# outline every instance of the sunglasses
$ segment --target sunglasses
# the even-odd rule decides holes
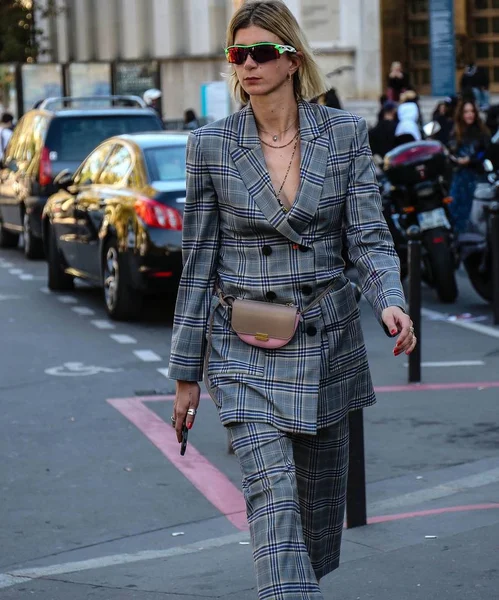
[[[233,45],[226,48],[225,51],[226,57],[229,63],[239,65],[244,64],[248,56],[251,56],[252,60],[260,64],[277,59],[285,52],[295,53],[296,49],[292,46],[272,43],[270,42],[262,42],[250,46],[240,45]]]

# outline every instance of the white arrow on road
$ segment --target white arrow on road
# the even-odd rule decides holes
[[[114,373],[122,371],[122,369],[115,369],[90,365],[86,367],[83,363],[75,362],[69,362],[59,366],[53,367],[45,370],[46,374],[57,376],[84,376],[95,375],[101,373]]]

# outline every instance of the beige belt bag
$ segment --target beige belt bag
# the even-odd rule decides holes
[[[268,349],[276,349],[284,346],[292,340],[302,316],[320,302],[323,297],[337,284],[339,278],[335,278],[329,286],[303,310],[299,311],[297,306],[277,304],[268,302],[239,299],[224,295],[219,290],[220,304],[231,307],[231,326],[241,340],[250,345]]]

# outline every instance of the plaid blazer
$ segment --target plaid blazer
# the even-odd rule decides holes
[[[205,375],[208,389],[218,407],[222,422],[264,421],[286,431],[310,433],[339,420],[348,410],[372,404],[375,400],[359,318],[359,310],[344,271],[343,245],[346,238],[349,257],[358,269],[364,293],[380,322],[383,309],[392,305],[405,306],[397,256],[381,208],[381,203],[368,143],[366,121],[346,112],[303,101],[299,102],[301,147],[300,187],[290,212],[284,213],[277,202],[266,166],[250,104],[235,114],[190,133],[187,150],[187,190],[183,234],[183,268],[175,311],[169,370],[171,379],[202,381],[209,316],[214,312],[210,356]],[[225,294],[248,299],[292,303],[303,309],[338,275],[338,285],[304,316],[291,343],[280,349],[264,350],[243,343],[230,328],[230,310],[220,305],[213,288],[217,282]]]

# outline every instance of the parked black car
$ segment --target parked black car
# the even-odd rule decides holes
[[[162,292],[176,295],[178,281],[182,268],[181,248],[183,212],[186,194],[185,161],[187,134],[170,132],[118,136],[105,141],[89,155],[73,176],[63,172],[55,179],[62,189],[50,197],[44,209],[42,223],[44,244],[48,262],[48,287],[52,290],[66,290],[73,288],[74,276],[103,287],[107,312],[113,319],[127,319],[139,316],[144,294]]]
[[[96,98],[55,98],[42,102],[39,107],[26,113],[20,120],[6,149],[3,164],[0,170],[0,247],[17,247],[20,234],[24,233],[24,252],[29,259],[41,258],[43,254],[41,223],[41,214],[47,198],[58,190],[53,180],[64,168],[73,172],[88,154],[105,139],[120,134],[164,129],[163,124],[155,112],[147,108],[138,97],[100,97],[96,108]]]

